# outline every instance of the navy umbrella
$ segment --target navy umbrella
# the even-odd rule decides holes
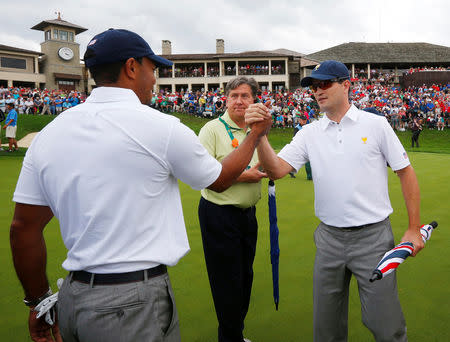
[[[273,292],[274,302],[277,310],[278,310],[279,298],[279,256],[280,252],[278,239],[279,231],[277,223],[276,201],[275,190],[275,185],[273,180],[270,180],[268,187],[268,203],[269,211],[270,233],[270,252],[272,268]]]
[[[387,275],[391,273],[413,253],[414,249],[414,245],[410,242],[404,242],[399,244],[389,251],[385,253],[373,272],[369,282],[373,282],[382,279]],[[421,226],[420,233],[421,233],[423,242],[426,243],[430,239],[432,231],[438,226],[437,221],[433,221],[429,224]]]

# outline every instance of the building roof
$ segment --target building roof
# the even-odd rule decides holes
[[[300,59],[300,67],[316,66],[319,62],[315,60],[310,59],[305,57],[304,57]]]
[[[32,54],[41,56],[45,54],[44,53],[30,50],[18,48],[0,44],[0,51],[6,51],[22,53]]]
[[[290,56],[297,57],[301,57],[305,56],[305,54],[297,52],[292,50],[281,48],[273,50],[268,50],[268,52],[284,54]]]
[[[366,63],[442,63],[448,64],[450,61],[450,48],[446,46],[437,45],[426,43],[374,43],[350,42],[339,45],[307,55],[306,58],[322,61],[331,59],[340,61],[344,63],[353,63],[357,64]]]
[[[61,19],[54,19],[52,20],[45,20],[38,24],[32,27],[31,29],[43,31],[44,29],[50,25],[54,25],[59,26],[75,29],[75,34],[78,34],[86,31],[89,30],[85,28],[80,26],[66,21]]]
[[[165,58],[173,61],[180,60],[206,60],[224,58],[267,58],[280,57],[285,58],[290,56],[282,53],[278,53],[269,51],[245,51],[247,52],[237,53],[211,54],[182,54],[160,55]]]

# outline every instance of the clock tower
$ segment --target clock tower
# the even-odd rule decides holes
[[[32,27],[32,29],[44,32],[44,40],[41,44],[41,51],[46,55],[41,58],[41,69],[46,77],[46,88],[50,89],[71,90],[83,91],[85,89],[84,68],[80,63],[80,52],[79,45],[75,40],[76,35],[86,31],[87,29],[61,19],[60,13],[58,11],[58,18],[53,20],[46,20]]]

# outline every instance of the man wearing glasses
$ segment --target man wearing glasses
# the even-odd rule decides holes
[[[420,237],[420,218],[419,211],[420,197],[417,178],[404,149],[385,118],[359,110],[349,102],[350,79],[347,67],[338,61],[325,61],[313,70],[311,76],[302,79],[301,86],[311,88],[322,112],[327,113],[322,119],[307,125],[276,155],[265,137],[258,146],[259,159],[269,178],[278,179],[299,168],[309,161],[312,167],[315,196],[315,214],[321,221],[313,235],[317,249],[314,270],[313,300],[314,304],[314,341],[347,341],[348,300],[350,279],[353,274],[358,282],[363,323],[370,329],[376,341],[407,341],[405,322],[398,298],[395,274],[375,284],[368,281],[373,268],[385,252],[394,246],[394,240],[388,216],[393,212],[388,196],[387,163],[399,176],[409,219],[408,227],[401,241],[411,241],[415,246],[414,256],[425,246]],[[268,115],[265,108],[256,104],[250,106],[246,113],[246,122],[250,125]]]

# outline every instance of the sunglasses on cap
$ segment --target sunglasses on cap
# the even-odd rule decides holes
[[[318,88],[321,88],[323,90],[325,90],[331,87],[333,83],[338,82],[340,82],[348,79],[347,77],[343,77],[341,78],[337,78],[326,80],[313,80],[310,86],[309,87],[312,91],[316,92]]]

